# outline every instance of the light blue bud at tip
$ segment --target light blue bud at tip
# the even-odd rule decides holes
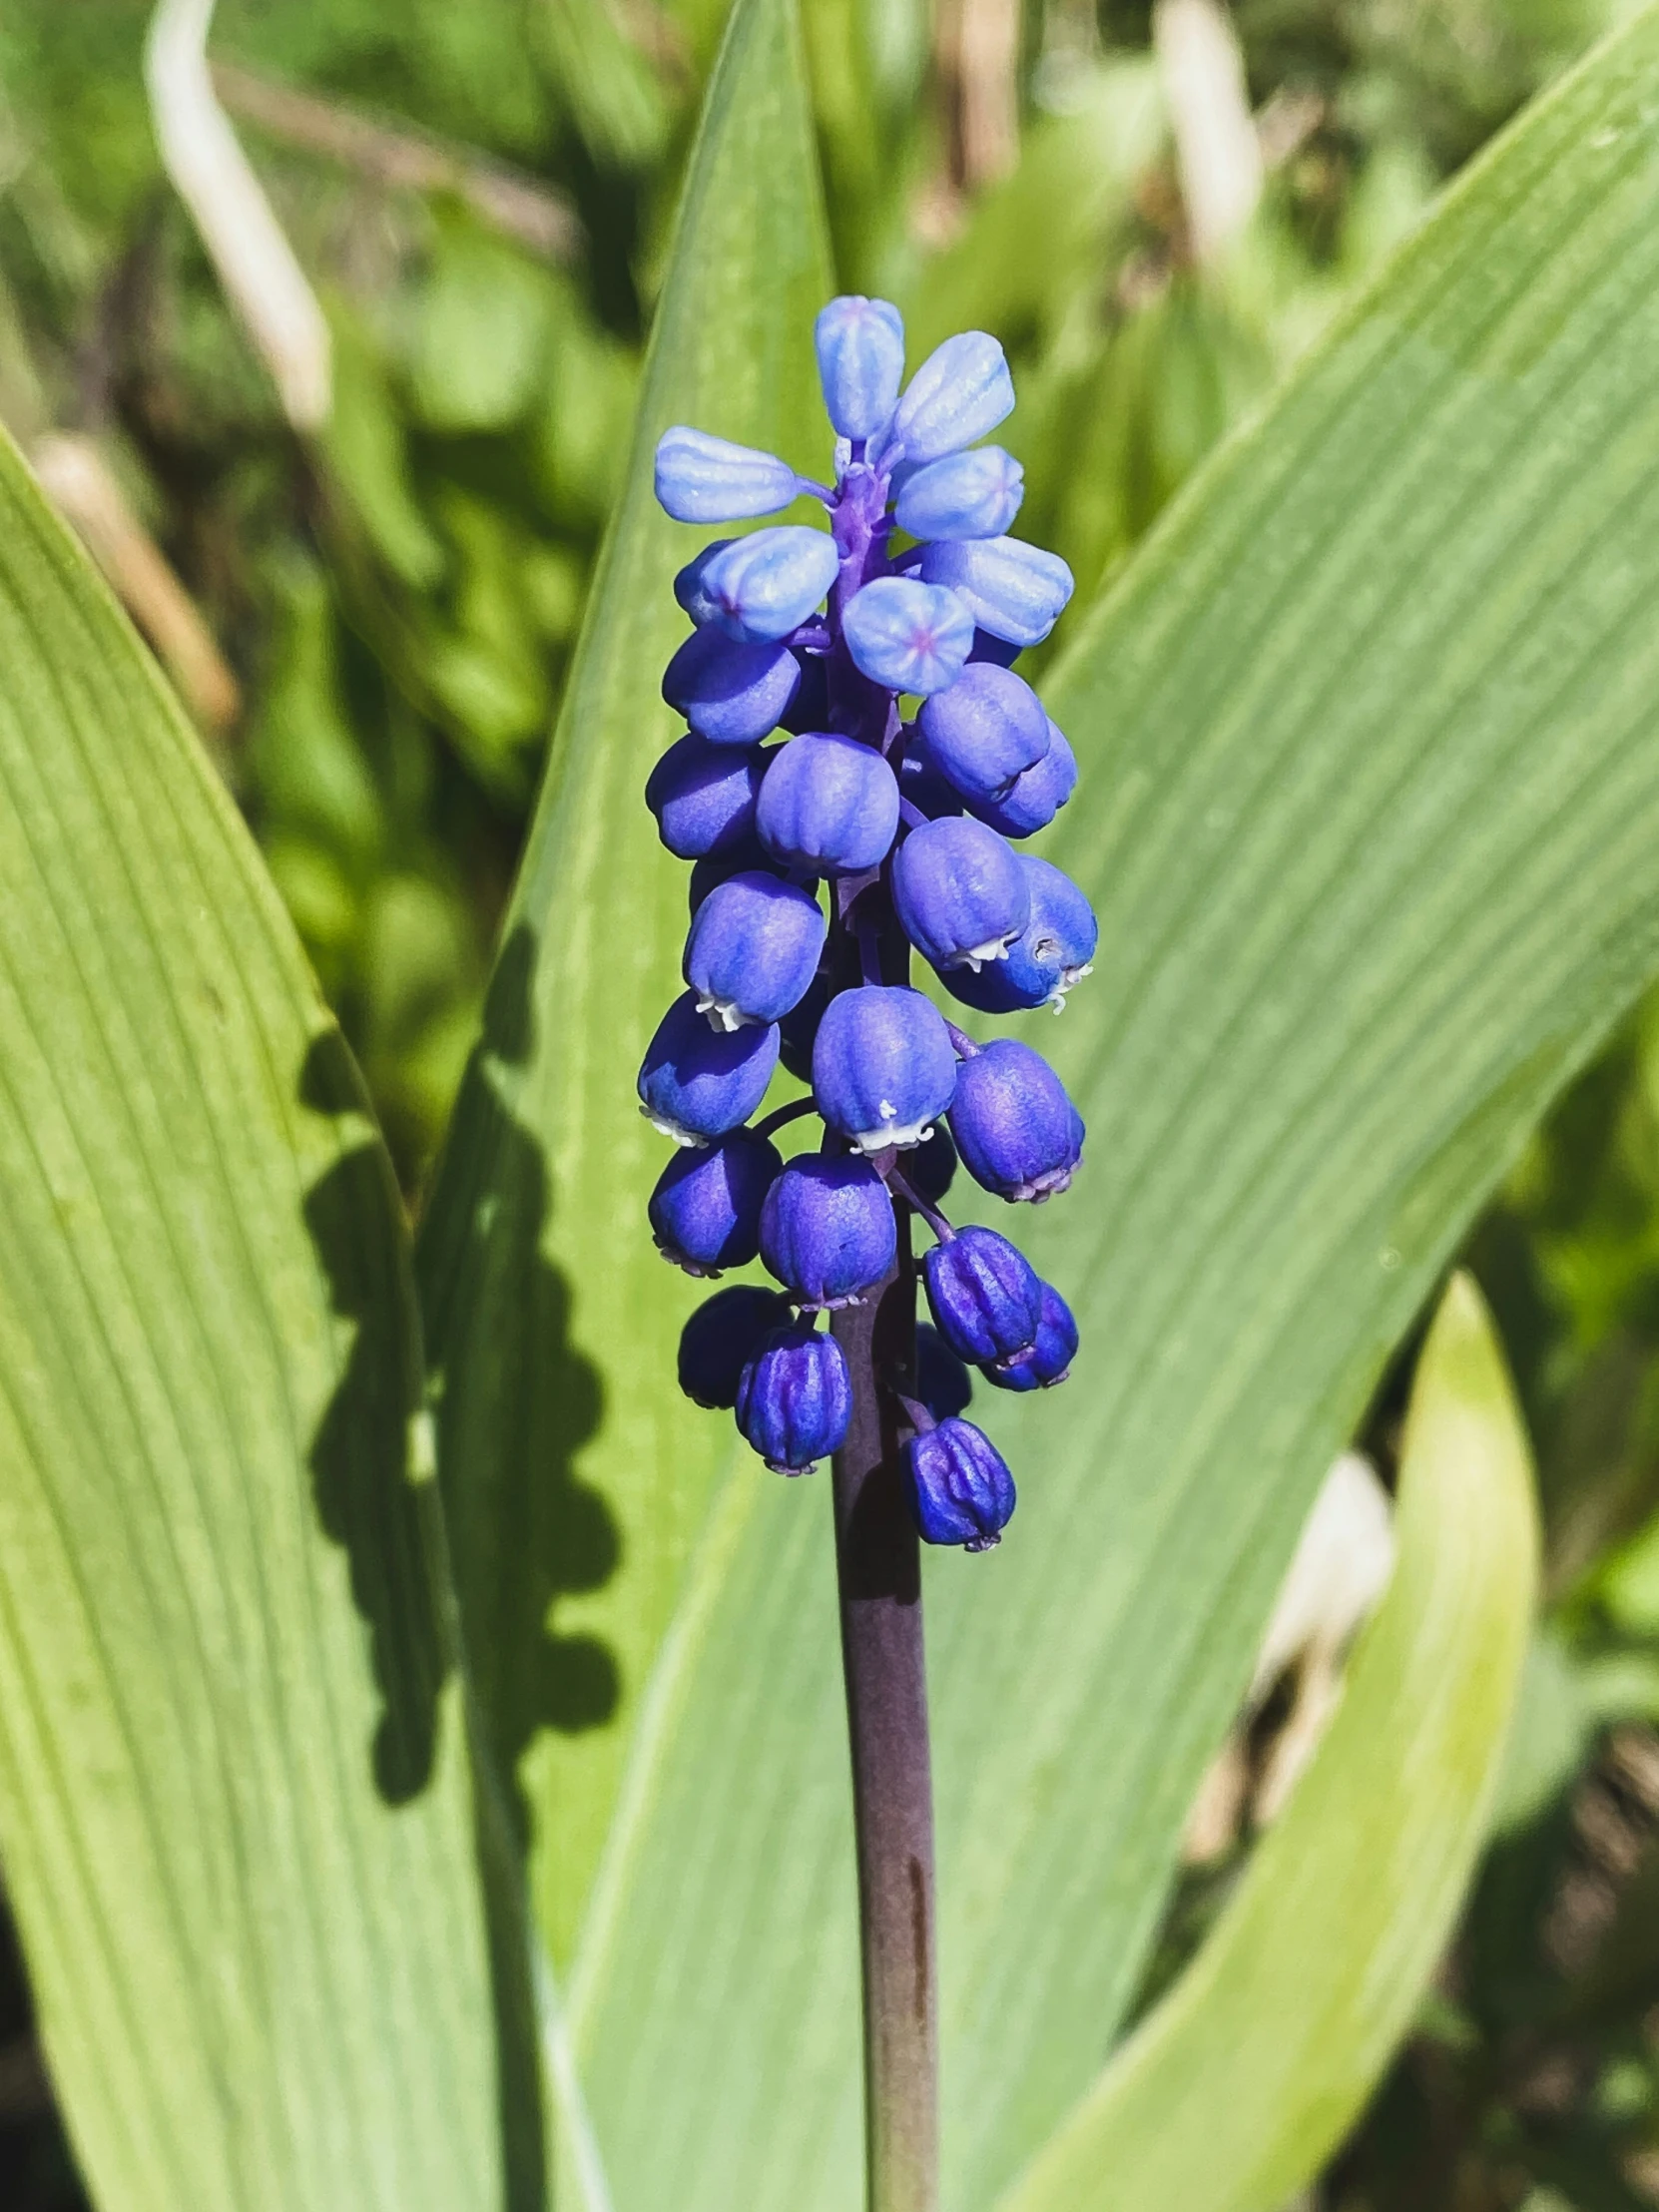
[[[907,578],[882,578],[865,585],[846,605],[842,630],[852,660],[862,674],[888,690],[927,697],[948,688],[961,673],[973,641],[973,619],[963,602],[952,592]]]
[[[927,544],[921,556],[920,574],[927,583],[951,588],[960,596],[979,628],[1023,649],[1045,640],[1075,587],[1068,565],[1054,554],[1020,540],[1003,536],[986,539],[957,539]]]
[[[674,426],[663,434],[656,449],[655,488],[658,501],[672,518],[690,523],[719,523],[775,513],[790,505],[800,489],[796,473],[779,457],[684,426]]]
[[[949,456],[907,475],[897,497],[895,512],[898,527],[920,540],[989,538],[1002,535],[1009,528],[1023,500],[1023,467],[1000,447],[990,446]]]
[[[815,340],[825,404],[837,435],[848,440],[867,440],[883,429],[893,413],[902,376],[904,352],[903,324],[896,308],[886,301],[847,294],[830,301],[816,317]]]
[[[904,463],[915,469],[967,447],[996,427],[1012,410],[1016,401],[1002,346],[987,333],[968,330],[945,340],[918,368],[895,411],[888,446],[902,445]]]
[[[787,637],[821,605],[835,579],[839,563],[838,550],[829,533],[806,526],[776,525],[735,540],[703,566],[697,583],[700,596],[708,603],[715,626],[738,643],[773,643]]]

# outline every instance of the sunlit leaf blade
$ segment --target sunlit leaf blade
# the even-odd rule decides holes
[[[420,1363],[399,1203],[352,1070],[250,841],[133,637],[6,447],[0,451],[0,1854],[33,1974],[48,2054],[81,2162],[102,2212],[524,2208],[538,2202],[540,2152],[530,2143],[518,2196],[504,2190],[491,1984],[457,1697],[428,1539],[435,1517],[429,1467],[409,1462]]]
[[[673,574],[712,535],[668,521],[652,499],[652,449],[663,427],[685,421],[786,455],[810,474],[826,469],[830,433],[814,403],[812,319],[830,287],[799,30],[790,0],[744,0],[734,13],[708,99],[655,326],[627,486],[603,557],[486,1011],[484,1042],[468,1074],[420,1247],[429,1354],[441,1380],[440,1448],[468,1645],[502,1761],[535,1809],[533,1876],[544,1929],[562,1957],[580,1917],[650,1673],[719,1473],[734,1457],[731,1425],[692,1414],[673,1386],[673,1344],[699,1290],[662,1263],[644,1226],[646,1197],[669,1154],[637,1112],[633,1082],[644,1047],[676,989],[686,923],[686,870],[660,847],[641,793],[653,759],[683,728],[659,697],[663,667],[689,626],[671,596]]]
[[[927,1584],[941,1854],[946,2202],[991,2203],[1093,2079],[1140,1975],[1194,1788],[1227,1722],[1302,1517],[1396,1342],[1531,1123],[1659,963],[1659,22],[1644,16],[1519,124],[1173,513],[1055,678],[1052,704],[1081,753],[1086,781],[1047,847],[1083,879],[1102,911],[1102,956],[1063,1017],[1024,1030],[1058,1060],[1092,1126],[1076,1191],[1011,1226],[1080,1311],[1084,1350],[1062,1391],[986,1410],[1022,1486],[1010,1538],[987,1559],[936,1558]],[[627,1842],[577,1975],[588,2078],[623,2212],[767,2202],[845,2212],[858,2192],[855,1988],[826,1502],[753,1473],[691,1583]],[[672,1338],[647,1312],[612,1354],[631,1393],[665,1387]]]
[[[1437,1959],[1482,1836],[1530,1624],[1537,1538],[1526,1445],[1501,1356],[1478,1292],[1462,1277],[1453,1279],[1419,1361],[1402,1456],[1396,1570],[1387,1597],[1355,1656],[1336,1721],[1280,1822],[1259,1847],[1240,1888],[1177,1986],[1128,2041],[1020,2182],[1001,2199],[1000,2212],[1095,2212],[1155,2205],[1163,2212],[1279,2212],[1337,2145],[1402,2034]]]

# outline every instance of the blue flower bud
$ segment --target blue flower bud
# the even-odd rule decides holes
[[[928,1251],[922,1266],[931,1317],[948,1347],[967,1363],[1000,1368],[1032,1351],[1041,1321],[1041,1283],[1027,1261],[1011,1243],[994,1232],[970,1225]]]
[[[849,1305],[886,1275],[896,1257],[896,1223],[887,1187],[866,1160],[804,1154],[791,1162],[770,1189],[759,1221],[760,1252],[766,1266],[808,1310]]]
[[[963,1164],[981,1186],[1010,1202],[1040,1202],[1067,1188],[1080,1159],[1084,1128],[1057,1074],[1030,1045],[1005,1037],[987,1045],[960,1065],[950,1119],[952,1135]]]
[[[750,745],[774,730],[787,710],[801,681],[800,665],[786,646],[767,644],[738,644],[711,627],[694,631],[675,653],[662,681],[664,701],[684,715],[694,730],[714,743]]]
[[[1080,1340],[1076,1324],[1067,1304],[1053,1286],[1042,1284],[1042,1312],[1033,1351],[1003,1368],[986,1370],[987,1379],[999,1387],[1019,1391],[1052,1387],[1066,1380]]]
[[[790,1303],[781,1295],[761,1286],[734,1285],[714,1295],[695,1310],[683,1328],[678,1350],[678,1378],[681,1389],[694,1402],[709,1409],[733,1409],[743,1369],[754,1357],[765,1337],[791,1322]]]
[[[1061,869],[1035,855],[1019,854],[1019,861],[1031,894],[1031,914],[1025,928],[1009,949],[1006,959],[975,971],[960,969],[948,971],[942,978],[954,997],[984,1012],[1001,1014],[1048,1004],[1061,1008],[1070,989],[1089,972],[1098,937],[1098,924],[1085,894]]]
[[[970,1553],[995,1547],[1016,1505],[1013,1477],[998,1450],[976,1425],[952,1416],[906,1442],[903,1457],[904,1485],[914,1520],[924,1542],[960,1546]]]
[[[689,880],[689,912],[694,917],[707,896],[722,883],[743,872],[761,872],[771,874],[779,881],[788,880],[791,870],[763,847],[752,830],[731,847],[700,857],[693,866]],[[808,879],[800,886],[816,894],[817,883]]]
[[[856,668],[873,682],[895,692],[927,696],[949,687],[961,674],[972,642],[973,622],[964,602],[955,593],[907,578],[886,577],[865,584],[846,605],[842,619],[843,637]]]
[[[1047,637],[1074,590],[1070,569],[1057,555],[1006,536],[975,540],[948,540],[926,545],[921,554],[920,574],[927,583],[956,591],[978,627],[1022,648],[1039,643]]]
[[[941,774],[920,731],[913,730],[905,747],[899,770],[900,796],[929,819],[962,814],[967,806],[961,795]]]
[[[958,539],[999,537],[1008,530],[1023,500],[1023,467],[1000,447],[985,447],[951,455],[906,474],[894,505],[897,526],[919,540]]]
[[[939,969],[972,966],[1004,956],[1008,943],[1019,935],[1029,918],[1030,892],[1016,855],[1001,837],[973,819],[945,817],[911,830],[894,857],[890,878],[895,912],[911,943]]]
[[[735,1032],[714,1031],[697,1007],[695,992],[688,991],[675,1001],[656,1031],[641,1068],[637,1089],[647,1118],[664,1134],[685,1145],[703,1145],[744,1124],[763,1099],[777,1061],[780,1040],[776,1025],[743,1028]]]
[[[857,295],[836,297],[819,312],[815,326],[815,342],[826,409],[839,437],[864,441],[882,430],[892,415],[902,376],[904,352],[903,324],[897,309],[886,301]]]
[[[938,1422],[960,1414],[972,1399],[972,1378],[968,1367],[949,1349],[933,1327],[924,1322],[916,1328],[916,1398]]]
[[[659,440],[655,460],[655,490],[660,504],[676,520],[693,523],[718,523],[775,513],[793,503],[800,487],[796,473],[779,457],[684,426],[668,429]]]
[[[704,587],[704,573],[709,564],[736,541],[725,537],[706,546],[677,573],[672,587],[676,601],[695,624],[701,627],[713,622],[719,609]]]
[[[1018,779],[1042,762],[1049,748],[1051,725],[1034,692],[1018,675],[988,663],[968,666],[954,685],[922,703],[917,719],[931,765],[979,812],[979,803],[1000,800],[1012,792]]]
[[[788,636],[822,604],[835,579],[840,556],[832,538],[825,531],[804,526],[780,525],[755,532],[732,542],[704,566],[699,581],[699,596],[713,608],[712,621],[725,635],[740,643],[776,642]]]
[[[858,872],[878,865],[889,850],[897,830],[899,798],[896,778],[885,760],[869,746],[837,734],[810,733],[793,739],[772,759],[757,801],[756,826],[763,844],[778,857],[801,869],[830,875]]]
[[[656,818],[662,841],[678,858],[689,859],[736,850],[753,831],[756,800],[767,763],[763,755],[713,743],[692,733],[674,743],[655,765],[645,787],[646,804]]]
[[[827,934],[827,923],[817,900],[801,888],[758,870],[738,873],[710,892],[694,914],[685,952],[684,977],[697,996],[698,1009],[715,1027],[733,1031],[746,1024],[775,1022],[802,998],[815,977]]]
[[[1016,401],[1002,346],[987,333],[969,330],[946,339],[917,369],[895,410],[888,446],[902,445],[904,462],[914,468],[956,452],[983,437],[1011,412]]]
[[[958,1162],[955,1149],[944,1126],[940,1124],[933,1129],[926,1139],[912,1150],[904,1165],[903,1174],[919,1196],[935,1206],[942,1202],[953,1181]]]
[[[844,1440],[851,1413],[851,1388],[844,1358],[836,1341],[805,1321],[773,1331],[741,1373],[735,1410],[740,1431],[773,1471],[788,1474],[811,1473],[817,1459],[832,1454]]]
[[[973,812],[985,823],[1007,836],[1024,837],[1047,826],[1071,797],[1079,777],[1073,749],[1055,724],[1049,721],[1049,749],[1035,765],[1023,772],[1001,798],[969,801]]]
[[[862,986],[833,995],[825,1013],[813,1048],[812,1083],[819,1109],[829,1126],[865,1153],[920,1144],[931,1124],[946,1110],[954,1091],[957,1064],[943,1019],[922,993],[905,986]]]
[[[769,1139],[742,1128],[713,1145],[678,1152],[660,1176],[649,1203],[649,1217],[657,1246],[664,1256],[695,1277],[717,1274],[723,1268],[745,1266],[758,1255],[762,1203],[782,1168],[781,1156]]]
[[[810,1085],[812,1054],[818,1030],[830,995],[830,977],[822,970],[816,976],[801,1000],[780,1019],[781,1059],[787,1071]]]

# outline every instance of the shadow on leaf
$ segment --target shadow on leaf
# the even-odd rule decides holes
[[[575,1455],[598,1427],[602,1406],[599,1373],[570,1343],[570,1287],[543,1251],[551,1196],[543,1148],[505,1103],[501,1074],[528,1063],[533,1047],[534,936],[521,924],[502,946],[486,1003],[482,1038],[467,1072],[451,1138],[454,1160],[482,1197],[445,1215],[457,1230],[440,1250],[429,1236],[419,1249],[421,1283],[432,1368],[441,1378],[440,1467],[469,1661],[500,1773],[515,1777],[523,1755],[543,1729],[572,1733],[604,1725],[617,1709],[621,1680],[613,1650],[595,1635],[561,1632],[556,1613],[561,1598],[600,1589],[615,1573],[622,1554],[617,1524],[601,1494],[575,1477]],[[489,1316],[489,1332],[453,1342],[449,1317],[466,1313]]]

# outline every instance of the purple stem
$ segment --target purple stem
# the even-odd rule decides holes
[[[968,1059],[978,1055],[981,1048],[961,1030],[947,1020],[945,1025],[953,1048],[959,1058]]]
[[[765,1116],[753,1126],[753,1134],[768,1138],[781,1128],[798,1119],[817,1111],[817,1100],[810,1094],[781,1106]]]
[[[867,2212],[936,2212],[938,2197],[937,2014],[933,1833],[919,1542],[901,1487],[901,1452],[911,1419],[886,1378],[914,1373],[916,1300],[909,1196],[896,1202],[898,1248],[894,1268],[862,1304],[833,1314],[830,1327],[847,1361],[853,1409],[845,1441],[833,1460],[832,1486],[842,1655],[852,1775],[862,1972]],[[909,950],[880,885],[872,885],[834,926],[834,983],[841,989],[866,978],[901,984],[909,980]]]

